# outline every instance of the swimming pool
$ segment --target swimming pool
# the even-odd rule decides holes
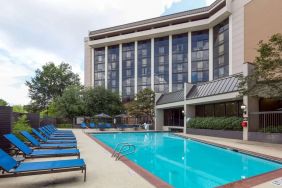
[[[229,183],[267,172],[282,168],[282,164],[266,160],[241,153],[225,149],[196,141],[190,139],[186,139],[169,133],[153,132],[148,133],[112,133],[92,134],[92,136],[114,149],[117,143],[127,142],[135,145],[137,150],[135,154],[128,155],[127,158],[174,187],[180,188],[189,187],[193,188],[198,187],[214,187]]]

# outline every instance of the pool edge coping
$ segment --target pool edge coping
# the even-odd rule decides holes
[[[139,165],[136,164],[125,156],[123,156],[123,160],[119,160],[122,162],[139,175],[152,185],[158,188],[171,188],[173,187],[158,177],[154,175],[150,172]],[[110,153],[113,153],[114,151],[114,150],[102,142],[95,138],[90,135],[91,134],[95,134],[97,133],[88,133],[84,132],[87,136],[93,140],[103,148]],[[99,133],[97,134],[102,134],[103,133]],[[106,133],[108,132],[103,132]],[[115,133],[117,133],[116,131]]]

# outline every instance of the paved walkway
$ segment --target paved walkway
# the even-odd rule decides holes
[[[72,188],[77,188],[81,187],[85,188],[89,187],[94,188],[112,188],[110,187],[119,188],[149,188],[153,187],[152,185],[140,176],[133,171],[123,163],[119,161],[115,161],[111,156],[111,154],[104,149],[91,139],[87,136],[81,130],[73,130],[78,142],[78,147],[81,153],[81,158],[85,159],[87,166],[87,182],[83,182],[83,174],[78,171],[61,173],[40,175],[29,176],[12,178],[6,178],[0,179],[0,187],[7,188],[37,188],[41,187]],[[58,157],[56,158],[35,159],[36,161],[51,160],[55,160],[66,159],[65,157]],[[73,156],[68,158],[74,158]]]
[[[181,133],[176,133],[178,134],[187,137],[198,139],[206,141],[216,143],[214,144],[219,144],[231,147],[240,148],[238,149],[247,150],[253,152],[259,153],[263,155],[268,155],[279,158],[282,158],[282,144],[275,144],[258,142],[250,141],[246,141],[235,139],[231,139],[215,137],[206,136],[198,135],[185,134]]]

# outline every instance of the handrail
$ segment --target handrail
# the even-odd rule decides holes
[[[132,144],[126,143],[118,143],[115,148],[114,153],[113,151],[112,157],[116,157],[115,161],[116,160],[118,160],[122,157],[127,155],[132,154],[136,152],[136,146]]]
[[[124,143],[119,143],[117,144],[111,157],[115,157],[117,154],[118,147],[125,144],[129,144],[130,143],[122,142]]]

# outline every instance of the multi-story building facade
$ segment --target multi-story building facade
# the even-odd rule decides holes
[[[249,109],[254,111],[259,110],[256,99],[238,97],[238,79],[236,75],[240,74],[249,75],[249,66],[247,62],[252,62],[256,54],[255,48],[260,40],[268,39],[271,35],[282,31],[281,18],[282,0],[272,0],[270,4],[269,0],[217,0],[209,6],[178,13],[94,31],[90,31],[85,40],[85,86],[102,86],[120,94],[124,101],[132,100],[138,91],[145,88],[150,88],[159,94],[156,103],[156,129],[182,129],[185,133],[184,125],[188,117],[199,116],[241,116],[240,105],[245,102]],[[262,13],[268,11],[266,15]]]

